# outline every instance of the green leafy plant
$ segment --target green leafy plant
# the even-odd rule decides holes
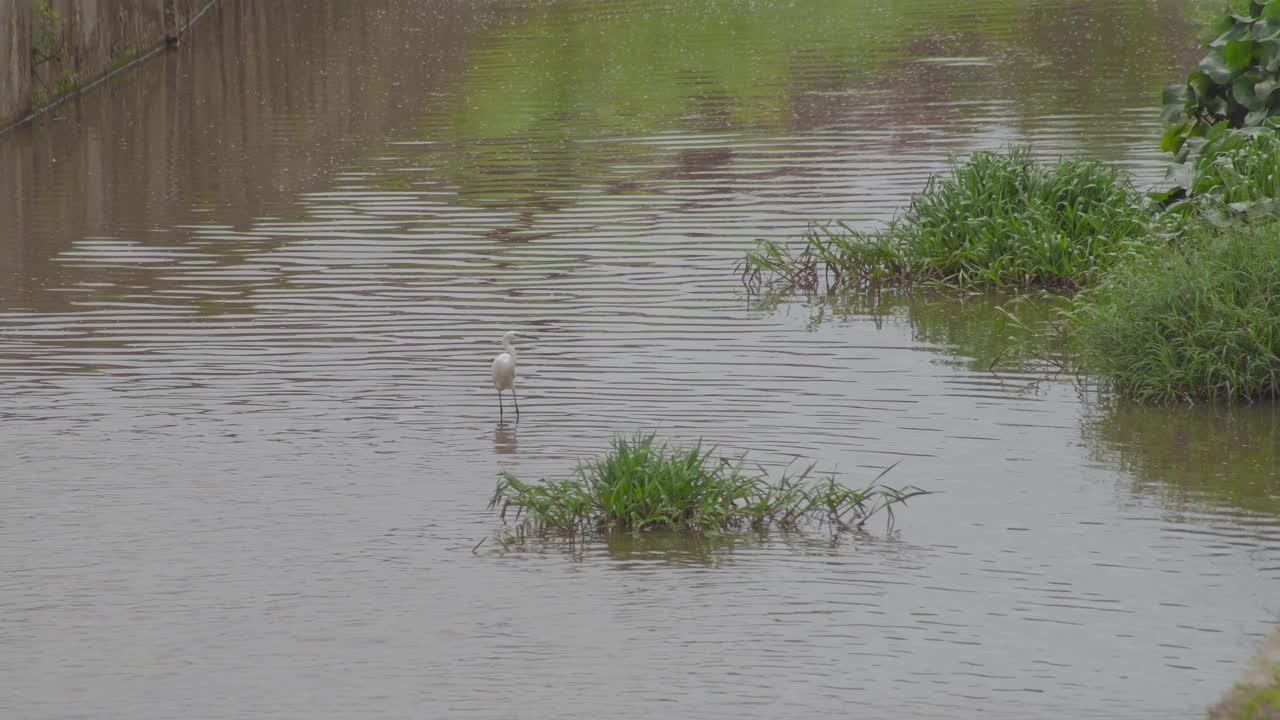
[[[1173,189],[1159,196],[1176,216],[1184,216],[1191,211],[1198,212],[1218,226],[1241,219],[1257,218],[1280,209],[1280,135],[1270,128],[1250,128],[1231,130],[1221,123],[1210,128],[1201,145],[1201,150],[1182,163],[1171,165],[1171,176],[1176,183]]]
[[[1196,197],[1202,190],[1205,169],[1210,170],[1220,154],[1234,152],[1240,144],[1253,141],[1239,138],[1241,132],[1252,138],[1274,134],[1280,123],[1280,0],[1250,0],[1246,9],[1237,12],[1229,6],[1215,25],[1211,38],[1205,45],[1210,50],[1184,82],[1170,86],[1164,91],[1162,117],[1167,126],[1161,138],[1161,148],[1175,155],[1168,174],[1169,187],[1151,196],[1164,205],[1185,210],[1190,208],[1183,201]]]
[[[1161,140],[1162,148],[1180,155],[1179,161],[1196,148],[1187,144],[1189,139],[1206,136],[1210,129],[1220,124],[1233,128],[1262,126],[1268,118],[1280,112],[1280,27],[1280,0],[1252,1],[1246,12],[1238,13],[1228,9],[1215,28],[1214,38],[1207,43],[1209,51],[1185,82],[1167,88],[1163,100],[1165,121],[1170,124]]]

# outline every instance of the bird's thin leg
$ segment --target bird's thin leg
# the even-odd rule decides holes
[[[500,424],[504,423],[503,422],[503,403],[502,392],[499,388],[498,393],[499,398],[500,418]]]
[[[520,414],[519,412],[518,401],[514,387],[510,390],[512,391],[513,402],[515,403],[516,415],[517,423],[519,420]]]

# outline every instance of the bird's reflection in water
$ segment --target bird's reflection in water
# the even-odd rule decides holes
[[[495,427],[494,436],[494,448],[496,453],[504,455],[511,455],[516,453],[518,448],[518,439],[516,429],[514,425],[500,424]]]

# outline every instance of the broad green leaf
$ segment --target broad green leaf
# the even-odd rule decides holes
[[[1280,85],[1280,79],[1273,77],[1267,77],[1256,83],[1254,90],[1256,96],[1261,102],[1265,103],[1269,100],[1271,95]]]
[[[1162,135],[1160,142],[1160,146],[1163,151],[1170,152],[1176,152],[1182,145],[1185,141],[1185,137],[1190,127],[1189,123],[1183,122],[1167,128]]]
[[[1163,122],[1167,124],[1179,121],[1186,112],[1188,98],[1187,85],[1171,85],[1165,88],[1162,94],[1161,117]]]
[[[1227,121],[1223,120],[1213,125],[1207,129],[1204,135],[1204,141],[1207,143],[1214,142],[1225,136],[1229,130],[1229,125]]]
[[[1233,72],[1226,62],[1223,49],[1214,49],[1199,62],[1199,69],[1204,73],[1214,82],[1220,85],[1224,85],[1230,82]]]
[[[1224,46],[1229,42],[1247,39],[1251,31],[1251,25],[1242,23],[1233,23],[1214,38],[1209,44],[1210,47],[1218,48]]]
[[[1269,72],[1274,72],[1280,69],[1280,40],[1276,40],[1260,44],[1255,49],[1254,57],[1255,61],[1259,67]]]
[[[1280,0],[1269,0],[1265,5],[1261,13],[1261,18],[1275,18],[1280,17]]]
[[[1253,57],[1254,45],[1253,41],[1243,40],[1228,42],[1222,51],[1225,64],[1232,73],[1238,72],[1248,66]]]
[[[1261,78],[1255,69],[1239,74],[1232,82],[1232,97],[1242,106],[1252,111],[1264,108],[1263,102],[1258,99],[1255,88]]]
[[[1213,27],[1213,34],[1218,35],[1226,32],[1231,28],[1237,24],[1235,20],[1230,14],[1219,16]]]
[[[1280,35],[1280,16],[1260,20],[1251,27],[1248,39],[1259,42],[1269,41]]]
[[[1260,125],[1265,120],[1269,113],[1269,112],[1265,107],[1257,110],[1253,110],[1246,114],[1243,122],[1246,127],[1255,127]]]
[[[1213,84],[1209,77],[1204,73],[1200,71],[1194,71],[1188,77],[1187,85],[1194,93],[1194,100],[1199,102],[1208,97],[1212,90]]]

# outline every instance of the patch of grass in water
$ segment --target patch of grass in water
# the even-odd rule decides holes
[[[837,482],[834,477],[811,481],[810,470],[771,482],[764,471],[746,472],[743,459],[732,461],[718,457],[701,446],[677,448],[656,444],[654,435],[615,440],[610,453],[578,467],[574,479],[528,483],[504,471],[489,505],[505,519],[512,514],[517,536],[579,536],[597,532],[663,529],[707,533],[735,530],[798,529],[809,523],[825,525],[836,531],[859,528],[881,510],[892,520],[894,507],[927,492],[913,487],[896,489],[876,484],[892,466],[865,488],[855,489]]]
[[[738,269],[749,288],[774,283],[801,290],[837,290],[879,285],[935,282],[963,287],[1038,288],[1073,289],[1091,284],[1133,247],[1150,239],[1156,205],[1137,191],[1126,173],[1099,162],[1067,157],[1050,166],[1034,162],[1025,148],[1002,153],[976,152],[963,164],[953,159],[949,176],[932,176],[924,190],[915,195],[904,213],[879,232],[862,233],[840,224],[810,230],[798,250],[768,240],[746,254]]]
[[[1082,294],[1071,319],[1080,336],[1086,366],[1102,375],[1104,386],[1125,398],[1157,403],[1215,400],[1260,400],[1280,397],[1280,218],[1273,217],[1257,223],[1237,223],[1223,230],[1201,225],[1186,243],[1138,255],[1115,270],[1102,284]]]
[[[825,288],[831,290],[875,290],[892,283],[903,284],[913,276],[901,248],[890,233],[865,233],[849,228],[844,222],[811,227],[798,246],[764,240],[746,254],[738,267],[744,285],[757,290],[767,286],[777,289],[814,291]]]

